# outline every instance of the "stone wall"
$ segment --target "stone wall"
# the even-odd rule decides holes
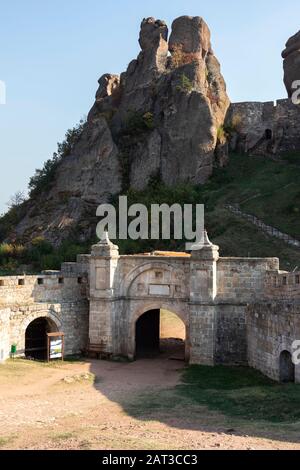
[[[264,295],[265,285],[265,280],[266,272],[279,269],[279,262],[278,258],[219,258],[217,265],[217,300],[220,302],[226,302],[235,304],[252,302],[254,298],[260,298]]]
[[[87,277],[79,276],[68,277],[62,274],[56,274],[54,275],[24,276],[14,276],[0,277],[0,305],[18,305],[31,304],[37,302],[51,302],[55,303],[73,301],[79,300],[87,297],[87,288],[88,284]]]
[[[230,106],[227,114],[225,127],[230,130],[231,138],[230,144],[231,150],[243,153],[247,153],[264,156],[268,154],[279,155],[285,152],[300,150],[300,106],[293,104],[291,100],[287,99],[282,99],[275,102],[249,102],[235,103]]]
[[[246,320],[246,306],[228,305],[223,305],[218,307],[216,330],[215,353],[215,364],[238,365],[247,365],[247,343]]]
[[[88,279],[84,273],[80,274],[80,263],[72,274],[64,272],[52,274],[42,274],[38,276],[14,276],[0,277],[0,360],[4,360],[9,357],[11,345],[16,344],[19,356],[25,353],[25,335],[26,329],[31,322],[38,318],[43,317],[47,318],[52,331],[63,331],[65,335],[65,351],[66,355],[78,354],[87,346],[88,336],[89,308],[87,299]]]
[[[264,302],[250,305],[247,310],[247,314],[246,318],[247,326],[248,362],[251,367],[259,370],[265,375],[277,381],[280,381],[280,356],[283,351],[287,351],[293,354],[293,342],[300,339],[300,302],[289,301]],[[300,384],[300,365],[295,366],[295,381]]]
[[[191,364],[214,365],[250,365],[272,378],[279,380],[279,358],[282,351],[291,351],[292,342],[300,338],[300,274],[280,271],[278,258],[219,258],[219,247],[210,243],[206,234],[203,245],[190,254],[156,253],[130,256],[119,256],[118,247],[112,244],[108,238],[93,246],[91,255],[82,255],[77,258],[77,263],[64,263],[60,272],[46,272],[38,276],[0,277],[0,361],[8,358],[11,344],[17,343],[18,354],[24,354],[26,328],[34,319],[46,317],[52,332],[62,330],[66,336],[66,354],[75,354],[86,348],[89,341],[107,356],[124,356],[130,359],[135,359],[136,322],[147,311],[163,309],[173,312],[182,320],[186,328],[186,358]],[[298,368],[295,377],[300,380]]]
[[[1,362],[5,360],[9,357],[10,345],[10,310],[9,308],[1,309],[0,307],[0,362]]]
[[[269,299],[284,299],[288,300],[293,301],[300,298],[300,272],[295,272],[291,273],[287,272],[271,272],[266,272],[265,283],[265,297]]]

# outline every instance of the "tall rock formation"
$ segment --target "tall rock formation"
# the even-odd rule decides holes
[[[172,31],[168,42],[168,28],[165,22],[149,18],[142,20],[139,42],[142,50],[137,58],[130,63],[126,72],[119,75],[105,74],[100,79],[95,103],[89,113],[87,123],[78,142],[70,154],[63,159],[58,168],[50,191],[29,202],[27,213],[16,229],[16,237],[28,239],[41,234],[57,244],[75,227],[80,233],[80,238],[85,239],[94,234],[95,225],[90,223],[97,205],[107,201],[112,194],[117,194],[131,187],[141,190],[146,187],[151,177],[160,177],[166,184],[171,185],[185,181],[202,184],[211,176],[215,162],[226,160],[226,153],[218,142],[218,130],[223,124],[229,104],[225,82],[220,71],[220,65],[212,49],[209,29],[202,18],[185,16],[174,20]]]
[[[300,31],[287,41],[285,50],[281,53],[284,60],[284,82],[289,96],[290,98],[295,90],[292,85],[296,81],[300,81]]]

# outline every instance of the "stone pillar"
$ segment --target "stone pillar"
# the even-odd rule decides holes
[[[217,293],[217,262],[219,258],[219,247],[211,243],[208,238],[206,230],[205,232],[202,241],[193,247],[191,258],[191,280],[190,303],[190,326],[191,352],[190,363],[213,366],[215,362],[215,345],[217,321],[217,308],[214,303]]]
[[[111,243],[106,232],[102,240],[98,244],[93,246],[92,249],[90,264],[90,307],[89,330],[89,337],[90,343],[97,345],[104,353],[113,353],[113,337],[112,332],[114,289],[114,283],[119,257],[119,251],[117,246]]]

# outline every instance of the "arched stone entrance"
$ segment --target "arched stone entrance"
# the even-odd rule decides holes
[[[161,354],[171,359],[185,360],[188,361],[190,349],[189,342],[189,330],[186,316],[182,313],[178,314],[171,306],[166,307],[166,305],[158,306],[153,305],[138,311],[133,317],[133,323],[130,331],[130,335],[133,339],[131,359],[135,359],[155,357]],[[172,324],[167,324],[175,321],[179,322],[180,326]]]
[[[25,357],[28,358],[38,360],[47,360],[47,333],[53,332],[57,332],[58,329],[54,321],[47,317],[39,317],[32,321],[27,327],[25,333]]]
[[[288,351],[282,351],[280,355],[280,361],[279,359],[280,365],[279,364],[280,372],[280,382],[285,383],[294,383],[295,381],[295,366],[292,359],[292,354]]]
[[[138,319],[136,323],[135,346],[135,355],[136,359],[144,357],[152,357],[159,354],[160,350],[160,310],[151,310],[146,312]]]

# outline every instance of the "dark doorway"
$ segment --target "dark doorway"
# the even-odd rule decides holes
[[[39,360],[47,360],[47,333],[51,332],[51,326],[46,318],[39,318],[35,320],[27,327],[25,335],[25,354],[26,358],[30,359]]]
[[[283,351],[280,356],[280,381],[283,383],[294,383],[295,381],[295,365],[293,364],[292,357],[291,353],[287,351]]]
[[[140,317],[136,324],[136,359],[147,358],[151,358],[160,355],[168,359],[172,359],[182,361],[186,359],[185,349],[186,339],[186,330],[185,325],[179,317],[171,312],[157,309],[146,312]]]
[[[149,357],[155,356],[159,354],[160,340],[160,310],[151,310],[142,315],[138,320],[136,324],[136,358]]]
[[[268,140],[272,140],[273,136],[273,133],[271,129],[266,129],[265,132],[265,139]]]

